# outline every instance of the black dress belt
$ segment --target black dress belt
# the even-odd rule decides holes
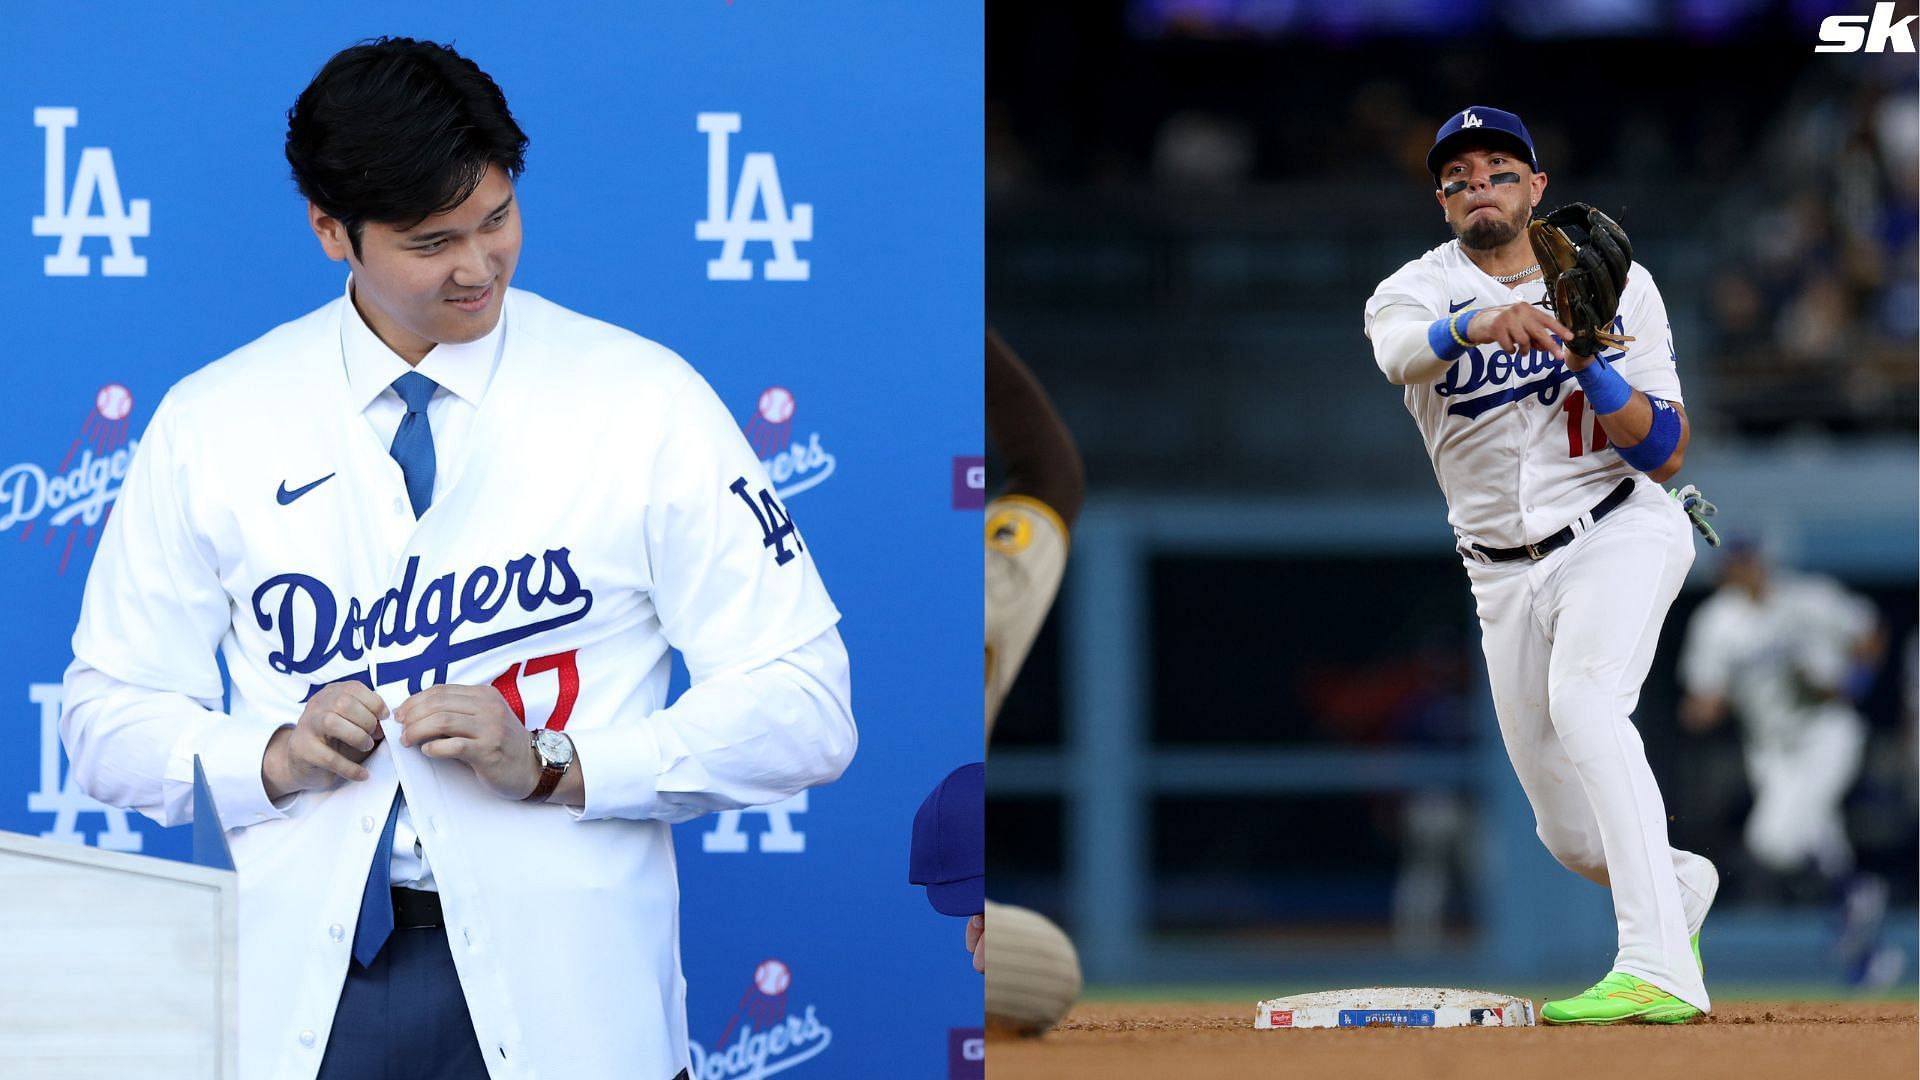
[[[439,893],[405,888],[395,886],[391,891],[395,930],[444,927],[445,923]]]
[[[1527,558],[1537,562],[1552,552],[1572,541],[1575,535],[1573,527],[1569,525],[1541,541],[1515,548],[1491,548],[1476,543],[1471,547],[1490,562],[1504,562]],[[1594,506],[1590,513],[1591,521],[1596,523],[1626,501],[1634,488],[1634,479],[1624,479],[1611,493]]]

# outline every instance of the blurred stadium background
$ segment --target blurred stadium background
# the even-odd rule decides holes
[[[1447,238],[1422,162],[1439,122],[1467,103],[1517,110],[1535,133],[1552,204],[1581,199],[1617,213],[1669,303],[1695,436],[1683,475],[1719,504],[1721,529],[1753,538],[1790,565],[1836,576],[1877,603],[1894,645],[1864,704],[1872,739],[1847,815],[1861,864],[1892,883],[1886,939],[1905,951],[1911,993],[1916,894],[1915,678],[1917,466],[1916,76],[1913,55],[1815,55],[1820,17],[1872,9],[1736,0],[1138,0],[1096,6],[995,3],[988,7],[988,319],[1047,384],[1085,453],[1090,497],[1060,599],[1000,719],[990,759],[989,861],[993,895],[1056,915],[1077,940],[1092,990],[1230,985],[1280,989],[1401,982],[1578,988],[1604,969],[1614,946],[1609,894],[1560,869],[1544,851],[1496,735],[1466,583],[1414,425],[1372,362],[1360,310],[1378,280]],[[1720,556],[1703,546],[1635,715],[1667,798],[1674,842],[1713,857],[1725,881],[1704,941],[1714,987],[1846,989],[1830,949],[1838,918],[1819,888],[1757,871],[1739,833],[1750,801],[1734,729],[1693,737],[1676,724],[1675,658],[1687,617],[1712,587]]]

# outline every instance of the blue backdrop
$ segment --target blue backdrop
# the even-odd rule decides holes
[[[451,42],[496,78],[532,142],[520,194],[526,240],[515,284],[673,347],[707,375],[769,464],[844,617],[862,746],[846,778],[769,812],[711,816],[677,827],[691,1030],[701,1076],[980,1076],[966,1044],[981,1023],[981,983],[966,963],[959,921],[936,915],[905,880],[910,820],[921,798],[952,766],[980,758],[980,526],[966,466],[980,454],[982,15],[977,5],[700,0],[691,3],[530,5],[480,1],[394,16],[378,3],[203,5],[8,5],[0,30],[0,283],[14,308],[0,386],[0,722],[16,751],[0,759],[0,828],[169,858],[187,857],[188,833],[101,809],[68,789],[56,731],[61,673],[101,518],[119,486],[114,462],[177,378],[340,293],[344,269],[319,253],[282,156],[286,108],[330,54],[363,37],[401,34]],[[754,1062],[774,1041],[750,1039],[786,1016],[801,1021],[800,1040]],[[736,251],[724,239],[741,217],[760,222]]]

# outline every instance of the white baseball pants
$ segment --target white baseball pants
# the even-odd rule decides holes
[[[1745,754],[1754,803],[1744,831],[1747,848],[1759,863],[1778,873],[1793,873],[1812,861],[1823,875],[1835,879],[1853,870],[1853,857],[1842,810],[1845,799],[1860,771],[1866,739],[1865,721],[1845,705],[1833,705],[1804,720],[1802,728],[1787,742],[1750,743]]]
[[[1670,847],[1663,801],[1631,717],[1653,658],[1661,626],[1694,558],[1693,531],[1683,512],[1658,486],[1642,478],[1626,502],[1545,559],[1489,564],[1468,561],[1496,712],[1506,750],[1536,816],[1537,834],[1560,863],[1594,882],[1611,887],[1618,928],[1618,952],[1613,969],[1641,977],[1704,1011],[1711,1005],[1688,940],[1704,919],[1719,880],[1707,858]]]

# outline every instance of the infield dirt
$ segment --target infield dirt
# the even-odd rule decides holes
[[[1913,1003],[1801,1002],[1740,1002],[1718,1007],[1712,1015],[1689,1025],[1581,1028],[1408,1030],[1382,1029],[1256,1031],[1253,1003],[1082,1004],[1052,1032],[1037,1040],[989,1035],[986,1064],[990,1080],[1120,1080],[1135,1077],[1233,1078],[1238,1077],[1389,1078],[1396,1080],[1486,1080],[1491,1077],[1532,1078],[1677,1077],[1686,1080],[1911,1080],[1920,1074],[1920,1012]]]

